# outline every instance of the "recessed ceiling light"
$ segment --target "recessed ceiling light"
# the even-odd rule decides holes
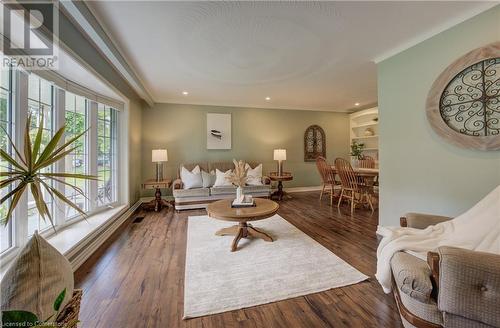
[[[270,101],[272,99],[270,97],[266,97],[265,99],[266,101]]]
[[[182,93],[183,95],[187,95],[190,93],[186,91],[183,91]]]
[[[358,103],[353,104],[356,106],[359,106],[361,104],[357,102]]]

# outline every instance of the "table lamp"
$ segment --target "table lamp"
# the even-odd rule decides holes
[[[281,176],[282,176],[283,172],[283,165],[282,161],[286,160],[286,149],[274,149],[274,160],[278,161],[278,175]]]
[[[153,149],[152,152],[152,162],[156,163],[156,181],[159,182],[163,180],[163,162],[167,162],[168,158],[167,149]]]

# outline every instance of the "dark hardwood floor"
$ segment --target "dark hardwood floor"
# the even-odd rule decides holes
[[[328,205],[328,200],[318,201],[319,193],[294,193],[292,198],[280,203],[279,214],[307,234],[362,272],[370,276],[370,280],[357,284],[250,308],[186,320],[182,320],[183,312],[183,295],[187,221],[187,216],[207,214],[204,210],[185,211],[180,213],[164,210],[160,213],[139,212],[120,228],[75,274],[77,287],[84,290],[80,315],[81,327],[284,327],[402,327],[395,303],[392,297],[383,293],[375,278],[377,238],[375,234],[378,212],[356,210],[354,217],[350,217],[346,204],[340,211]],[[146,216],[139,224],[131,222],[138,216]]]

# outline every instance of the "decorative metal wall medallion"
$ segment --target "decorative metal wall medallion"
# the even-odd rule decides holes
[[[493,58],[484,60],[468,67],[452,79],[442,94],[440,104],[440,110],[441,116],[447,125],[454,130],[460,133],[472,136],[483,136],[498,135],[500,132],[500,58]]]
[[[326,157],[326,139],[324,130],[320,126],[316,125],[312,125],[306,129],[304,136],[304,161],[315,161],[318,156]]]
[[[472,51],[452,63],[438,78],[434,83],[427,98],[427,117],[434,130],[442,137],[450,142],[462,147],[487,150],[495,150],[500,149],[500,41]]]

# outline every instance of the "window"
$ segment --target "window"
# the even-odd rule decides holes
[[[114,109],[108,106],[102,104],[98,104],[97,119],[97,170],[99,179],[97,193],[97,207],[113,203],[117,200],[117,186],[116,182],[117,162],[116,141],[117,131],[117,118],[118,112]]]
[[[66,126],[65,133],[65,137],[66,141],[85,131],[88,127],[87,100],[84,98],[68,92],[65,92],[65,122]],[[88,155],[88,135],[85,135],[76,140],[75,145],[77,149],[65,158],[65,172],[83,174],[89,174]],[[88,211],[88,200],[74,189],[66,185],[65,188],[65,196],[71,201],[84,211]],[[71,185],[76,186],[82,190],[85,195],[88,195],[88,181],[80,179],[66,178],[65,181]],[[76,217],[79,213],[73,208],[66,205],[65,217],[69,219]]]
[[[75,149],[65,158],[44,169],[47,172],[61,172],[91,175],[98,175],[101,180],[97,181],[60,177],[58,181],[50,182],[52,187],[63,194],[83,211],[91,215],[104,210],[109,206],[117,206],[121,200],[117,191],[120,173],[118,141],[119,112],[115,108],[96,102],[98,95],[91,94],[88,90],[82,90],[82,94],[90,94],[89,98],[80,95],[77,84],[71,85],[73,93],[67,91],[60,86],[45,79],[52,76],[46,72],[37,74],[19,70],[0,69],[0,148],[13,156],[15,152],[8,140],[9,136],[20,149],[22,155],[25,127],[27,121],[32,143],[35,139],[40,122],[43,118],[43,132],[40,150],[45,149],[54,134],[61,126],[66,125],[65,134],[59,145],[86,131],[86,133],[74,142]],[[29,189],[22,196],[8,225],[0,225],[0,259],[8,261],[16,256],[19,250],[37,230],[47,238],[54,232],[51,222],[40,215]],[[58,198],[55,199],[42,187],[43,197],[51,214],[54,225],[57,230],[75,223],[82,218],[79,212]],[[10,205],[8,201],[0,205],[0,218],[4,219]],[[16,187],[13,185],[8,188],[0,188],[0,197],[5,196]],[[0,170],[4,171],[10,168],[10,163],[0,160]],[[67,183],[80,188],[85,196],[65,184]],[[0,177],[2,181],[8,177]]]
[[[28,78],[28,111],[31,115],[30,130],[31,141],[35,139],[38,126],[43,115],[44,132],[40,149],[44,149],[53,134],[54,126],[53,103],[54,95],[53,97],[54,90],[53,86],[47,81],[40,78],[34,74],[30,74]],[[36,230],[42,231],[51,227],[49,220],[42,217],[38,212],[32,194],[28,191],[28,235],[32,235]],[[44,198],[52,217],[54,212],[54,206],[53,201],[44,188]],[[46,170],[51,171],[51,167]]]
[[[5,132],[12,138],[13,134],[12,101],[12,71],[7,69],[1,69],[0,90],[0,125],[2,129],[0,129],[0,148],[12,155],[12,150]],[[12,248],[13,238],[12,220],[7,226],[0,226],[0,253]],[[9,202],[6,202],[0,205],[0,217],[4,218],[8,210]],[[2,197],[12,190],[12,187],[8,188],[1,189],[0,196]],[[0,165],[2,170],[6,167],[10,167],[7,162],[0,160]]]

